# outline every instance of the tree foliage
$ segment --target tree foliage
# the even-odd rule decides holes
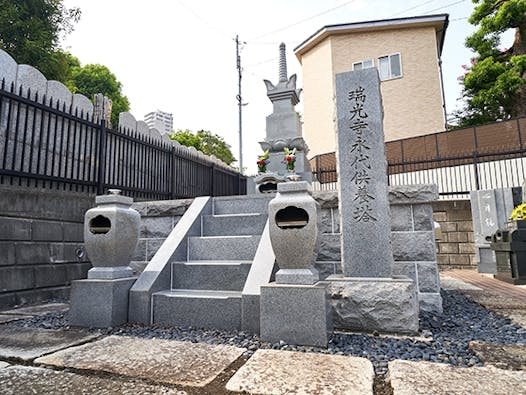
[[[6,51],[18,62],[35,66],[49,79],[64,81],[68,78],[68,55],[59,48],[60,39],[73,30],[74,24],[80,19],[80,8],[66,8],[61,0],[0,0],[0,48]]]
[[[201,151],[207,155],[213,155],[229,165],[236,161],[228,145],[220,135],[213,134],[209,131],[199,130],[196,134],[187,129],[188,130],[179,130],[173,133],[169,134],[170,139],[178,141],[181,144],[187,146],[192,146]]]
[[[466,74],[461,78],[464,86],[465,107],[459,114],[462,126],[473,125],[516,117],[526,116],[526,0],[472,0],[476,6],[469,20],[471,24],[479,27],[466,41],[466,46],[474,51],[475,55],[469,66],[465,66]],[[508,49],[500,49],[501,34],[511,29],[515,29],[515,37],[512,47]]]
[[[69,80],[67,81],[67,85],[72,92],[82,94],[92,99],[95,94],[101,93],[112,100],[112,112],[111,121],[112,125],[117,125],[120,112],[128,111],[130,106],[128,98],[122,94],[122,84],[118,81],[116,77],[106,66],[97,64],[89,64],[82,67],[80,65],[72,66]]]

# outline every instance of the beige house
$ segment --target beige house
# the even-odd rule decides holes
[[[389,141],[443,131],[446,123],[445,110],[441,71],[441,54],[448,21],[448,14],[434,15],[324,26],[296,48],[295,53],[302,66],[303,80],[304,123],[303,130],[305,139],[310,149],[309,157],[335,151],[334,118],[335,114],[334,94],[334,76],[338,73],[369,67],[377,67],[382,81],[381,87],[384,109],[384,122],[385,140]]]

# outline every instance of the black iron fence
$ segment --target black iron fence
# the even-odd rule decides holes
[[[526,177],[526,145],[522,136],[526,123],[526,117],[508,121],[405,139],[386,143],[387,168],[390,185],[401,185],[425,183],[434,183],[438,185],[441,196],[467,197],[469,191],[521,186]],[[336,189],[338,177],[336,167],[336,156],[334,152],[316,156],[310,161],[314,176],[317,181],[316,189]]]
[[[47,188],[102,194],[111,188],[121,189],[123,193],[138,200],[171,199],[201,196],[220,196],[246,194],[246,177],[227,167],[208,160],[183,146],[175,146],[170,142],[124,128],[112,129],[106,127],[105,121],[96,119],[94,115],[65,102],[42,96],[21,87],[15,90],[13,83],[8,88],[3,80],[0,86],[0,184]]]

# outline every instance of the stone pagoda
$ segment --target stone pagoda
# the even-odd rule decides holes
[[[294,179],[301,179],[308,182],[312,182],[312,175],[307,157],[308,148],[302,136],[301,122],[294,107],[300,100],[301,89],[296,89],[296,74],[288,78],[285,50],[285,44],[281,43],[279,49],[279,81],[277,85],[273,85],[270,81],[264,80],[267,90],[267,96],[273,104],[273,112],[266,119],[266,140],[259,143],[263,151],[269,151],[269,162],[266,167],[266,172],[260,173],[255,180],[257,192],[276,192],[277,184],[285,181],[289,178]],[[295,149],[295,170],[291,173],[284,162],[285,148],[291,150]]]

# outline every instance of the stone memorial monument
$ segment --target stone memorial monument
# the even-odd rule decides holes
[[[337,146],[337,157],[339,180],[339,209],[341,217],[341,233],[342,275],[329,276],[335,320],[340,327],[357,330],[374,330],[390,332],[414,332],[418,330],[418,300],[415,282],[407,277],[397,278],[392,277],[394,261],[391,246],[391,230],[387,183],[387,173],[383,126],[383,113],[378,72],[376,68],[336,74]]]
[[[294,173],[307,182],[311,182],[312,176],[307,158],[308,148],[303,138],[300,120],[294,106],[300,102],[299,98],[301,90],[296,88],[296,74],[288,78],[285,51],[285,44],[281,43],[279,49],[279,81],[277,85],[273,85],[270,81],[264,80],[267,90],[267,95],[273,105],[273,113],[266,117],[266,138],[260,145],[263,151],[268,153],[268,162],[265,172],[260,173],[255,179],[257,192],[276,192],[278,183],[285,181],[290,174],[284,161],[285,149],[295,150],[295,169]]]
[[[276,274],[276,282],[261,286],[260,309],[260,335],[263,340],[273,342],[283,340],[287,343],[322,347],[326,347],[332,333],[332,318],[326,284],[318,282],[319,274],[313,266],[317,252],[318,223],[320,222],[319,205],[311,196],[309,184],[305,181],[279,183],[277,195],[269,204],[269,230],[271,243],[279,270]]]
[[[88,271],[88,278],[84,280],[77,280],[72,283],[71,298],[71,307],[69,317],[70,324],[75,326],[94,327],[107,327],[119,325],[127,322],[128,312],[128,292],[136,279],[129,264],[136,248],[139,237],[140,219],[139,213],[131,207],[134,199],[120,195],[120,190],[109,190],[110,194],[96,197],[96,206],[85,213],[84,240],[86,249],[93,268]]]

